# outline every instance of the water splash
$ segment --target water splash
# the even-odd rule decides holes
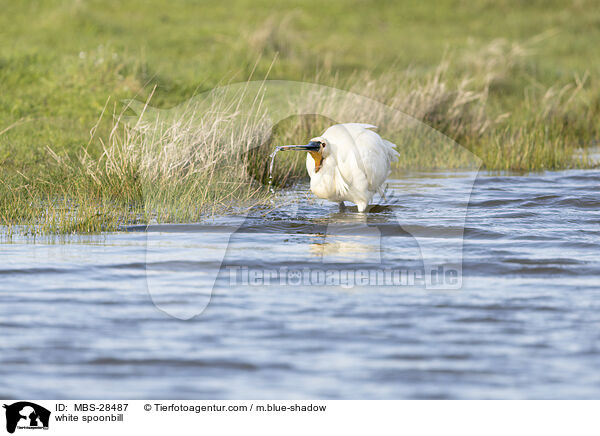
[[[270,156],[271,160],[269,168],[269,180],[268,185],[269,191],[273,194],[275,193],[273,188],[272,185],[273,175],[273,171],[274,161],[277,154],[277,153],[283,149],[283,146],[277,146],[276,148]]]
[[[272,187],[273,171],[274,162],[276,154],[280,151],[291,150],[299,148],[303,150],[305,149],[303,145],[283,145],[281,146],[277,146],[273,152],[270,156],[271,160],[269,168],[269,189],[271,193],[275,193]]]

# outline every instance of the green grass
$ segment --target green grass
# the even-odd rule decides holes
[[[320,133],[328,121],[318,117],[291,118],[279,124],[271,138],[257,126],[249,131],[245,151],[234,159],[221,159],[211,166],[207,156],[179,157],[184,169],[174,174],[153,167],[135,151],[149,140],[115,124],[113,116],[122,113],[122,99],[146,100],[152,92],[151,106],[170,108],[220,84],[263,78],[305,81],[331,85],[373,98],[425,122],[478,155],[488,170],[534,171],[592,166],[585,158],[585,148],[599,138],[600,120],[600,11],[594,0],[552,1],[485,0],[474,3],[460,0],[353,2],[239,0],[231,2],[141,1],[118,2],[67,0],[1,2],[0,25],[0,224],[32,233],[60,233],[108,231],[128,222],[195,220],[208,213],[230,209],[233,204],[266,201],[266,158],[275,143],[299,141]],[[461,153],[424,149],[400,135],[394,122],[380,126],[384,134],[404,148],[399,168],[459,167],[465,162]],[[282,186],[304,175],[302,157],[286,155],[278,159],[275,184]]]

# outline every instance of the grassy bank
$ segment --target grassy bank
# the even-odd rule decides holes
[[[318,117],[289,118],[275,127],[273,135],[259,117],[235,135],[222,125],[233,122],[210,114],[202,124],[162,126],[160,132],[137,129],[118,121],[123,112],[122,99],[149,100],[153,107],[170,108],[220,84],[263,78],[306,81],[328,85],[367,96],[419,119],[475,153],[489,170],[535,171],[589,166],[584,150],[600,136],[600,56],[595,42],[600,40],[600,11],[591,0],[529,2],[512,1],[442,2],[287,2],[274,13],[272,1],[237,1],[230,4],[173,1],[168,8],[159,3],[135,1],[112,5],[97,1],[56,1],[5,3],[0,21],[0,191],[0,222],[28,232],[61,233],[113,230],[123,223],[158,221],[192,221],[207,213],[266,201],[266,159],[274,144],[297,142],[320,133],[328,121]],[[384,135],[398,142],[403,153],[399,168],[460,167],[464,156],[423,152],[423,148],[402,142],[400,117],[381,126]],[[282,185],[303,175],[301,157],[284,156],[278,164],[275,184]],[[360,122],[361,113],[349,108],[347,114]]]

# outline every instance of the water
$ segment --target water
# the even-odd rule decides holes
[[[291,147],[298,147],[294,145],[287,145],[285,146],[277,146],[273,152],[269,155],[270,160],[269,171],[269,179],[268,183],[269,189],[271,193],[275,193],[275,192],[272,186],[274,164],[276,156],[279,151],[285,151],[285,150],[290,148]]]
[[[276,147],[276,149],[270,154],[269,159],[270,157],[269,174],[269,179],[268,183],[269,185],[269,189],[271,193],[274,193],[274,189],[272,188],[273,170],[275,158],[278,152],[280,151],[281,147]]]
[[[599,171],[570,171],[523,176],[478,176],[465,220],[462,289],[435,291],[416,286],[357,286],[351,289],[322,285],[229,286],[231,276],[222,270],[209,304],[200,315],[184,322],[161,311],[152,302],[151,295],[165,310],[180,314],[191,307],[201,309],[208,296],[197,287],[207,287],[220,263],[215,261],[231,229],[236,229],[225,252],[225,268],[324,267],[335,270],[368,266],[375,258],[382,265],[421,268],[428,258],[446,262],[444,254],[461,240],[462,195],[470,190],[471,174],[400,174],[390,183],[397,192],[365,219],[353,211],[338,212],[337,205],[312,199],[304,187],[286,193],[275,211],[256,210],[248,217],[222,217],[203,224],[161,227],[99,236],[69,237],[62,241],[18,241],[0,246],[0,397],[29,398],[361,398],[598,398],[600,394],[600,258],[600,216]],[[382,239],[348,235],[325,236],[333,222],[380,232]],[[417,236],[421,235],[437,249],[421,255]]]

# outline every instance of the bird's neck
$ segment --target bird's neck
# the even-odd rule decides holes
[[[322,164],[324,159],[321,153],[316,151],[309,151],[315,163],[315,172],[319,172],[320,168],[321,170]]]

